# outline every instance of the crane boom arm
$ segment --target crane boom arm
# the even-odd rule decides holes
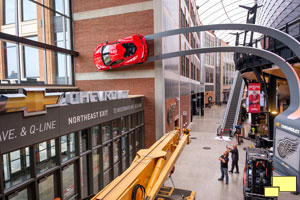
[[[189,130],[184,132],[184,133],[180,139],[180,130],[178,129],[166,134],[149,148],[138,151],[137,155],[130,166],[125,172],[115,179],[101,191],[93,197],[93,200],[128,200],[132,199],[133,193],[138,197],[135,199],[144,199],[151,200],[155,198],[173,167],[175,163],[186,144],[190,143],[189,134]],[[135,191],[138,185],[138,188],[142,188],[140,191]],[[144,189],[144,194],[142,194],[142,189]]]

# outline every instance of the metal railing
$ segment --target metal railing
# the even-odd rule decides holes
[[[241,101],[242,103],[241,99],[244,93],[244,89],[245,83],[243,79],[242,78],[242,82],[239,95],[238,100],[239,98],[235,114],[235,117],[233,125],[233,131],[234,133],[236,129],[234,125],[237,124],[237,121],[239,117],[239,114],[241,106]]]
[[[228,100],[224,114],[221,125],[221,129],[224,129],[225,123],[225,121],[227,118],[230,106],[231,106],[232,98],[234,91],[234,89],[236,85],[239,75],[239,71],[236,71],[235,74],[234,80],[232,85],[231,88]]]

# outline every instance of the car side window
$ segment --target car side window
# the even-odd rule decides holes
[[[120,59],[120,60],[115,61],[110,65],[112,66],[118,64],[119,64],[124,61],[124,59]]]

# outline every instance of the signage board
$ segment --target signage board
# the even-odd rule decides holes
[[[248,112],[251,113],[260,113],[260,87],[261,87],[260,83],[249,83],[248,86],[248,95],[249,107]]]
[[[19,93],[15,94],[0,94],[0,113],[6,112],[7,113],[9,112],[24,111],[24,116],[29,116],[43,114],[47,113],[47,108],[52,107],[73,104],[79,104],[90,103],[128,98],[128,90],[106,91],[86,91],[59,93],[46,93],[45,88],[26,88],[22,89],[19,89]]]
[[[39,115],[34,115],[29,117],[24,116],[22,111],[17,112],[3,113],[0,114],[0,120],[1,124],[0,129],[0,154],[6,153],[24,147],[51,139],[76,131],[88,128],[101,123],[139,112],[144,110],[144,102],[143,97],[133,97],[135,98],[120,99],[98,102],[79,104],[61,106],[51,107],[47,109],[47,114]]]

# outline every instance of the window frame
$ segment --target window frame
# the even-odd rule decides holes
[[[55,138],[34,144],[24,148],[23,152],[27,155],[30,156],[28,170],[25,175],[30,178],[25,181],[16,184],[12,186],[8,186],[9,190],[0,188],[0,198],[6,198],[13,194],[26,188],[28,192],[31,196],[35,195],[37,196],[41,194],[39,188],[40,184],[49,177],[53,178],[54,186],[53,187],[55,199],[56,198],[64,195],[65,186],[74,192],[71,196],[71,198],[81,197],[82,193],[81,182],[81,169],[80,160],[85,156],[88,173],[87,177],[88,191],[88,196],[93,195],[104,187],[104,179],[103,181],[104,172],[107,172],[110,178],[109,183],[115,177],[128,168],[130,164],[129,161],[130,156],[134,158],[138,149],[143,148],[145,144],[144,115],[144,111],[132,113],[134,120],[134,127],[122,132],[121,117],[128,119],[122,124],[129,128],[129,115],[127,115],[110,120],[97,125],[95,125],[101,127],[105,123],[111,124],[115,119],[116,121],[114,128],[119,132],[114,134],[114,137],[110,137],[108,141],[102,142],[98,145],[94,146],[92,145],[95,138],[91,137],[92,129],[93,125],[82,130],[88,130],[87,147],[84,152],[80,152],[80,130],[66,134],[60,135]],[[38,174],[36,162],[37,160],[35,146],[45,142],[51,144],[48,150],[51,151],[53,145],[56,150],[56,166],[39,173]],[[61,158],[62,156],[62,148],[61,144],[67,141],[62,140],[63,136],[70,136],[74,133],[75,152],[75,156],[70,159],[63,162]],[[66,184],[64,177],[66,177],[65,170],[69,167],[71,167],[74,174],[74,178],[71,185]],[[108,168],[104,171],[103,167],[104,147],[107,147]],[[93,155],[96,156],[99,163],[99,168],[97,173],[94,172]],[[113,142],[118,141],[118,150],[114,152],[118,154],[118,160],[114,160]],[[93,180],[96,174],[98,183],[97,186],[99,190],[95,191]],[[2,161],[4,154],[0,154],[0,163],[3,163],[0,167],[0,171],[3,170],[4,164]],[[133,150],[129,151],[129,146],[130,142]],[[4,181],[4,177],[0,174],[1,181]],[[55,145],[52,143],[49,141],[55,140]],[[132,140],[129,142],[129,137]],[[22,159],[25,160],[27,163],[27,159]],[[28,151],[24,149],[28,148]]]
[[[74,51],[74,47],[73,38],[74,37],[73,30],[72,0],[66,0],[65,4],[66,5],[64,12],[68,12],[70,16],[68,16],[54,10],[54,9],[44,5],[36,1],[30,1],[42,7],[42,9],[48,10],[54,13],[57,13],[64,17],[65,17],[69,20],[68,23],[68,40],[70,40],[69,48],[61,48],[56,46],[52,44],[48,44],[43,41],[33,41],[19,36],[19,32],[15,34],[17,35],[13,35],[1,32],[0,37],[1,42],[8,42],[17,44],[17,48],[18,62],[17,60],[18,66],[18,78],[14,81],[6,80],[7,72],[5,72],[6,77],[0,80],[0,85],[11,86],[9,85],[18,86],[37,84],[29,81],[24,81],[23,75],[21,74],[22,66],[20,63],[22,50],[19,45],[30,46],[36,48],[40,50],[46,51],[48,50],[55,53],[61,53],[68,57],[68,65],[66,66],[68,69],[68,73],[64,76],[68,80],[62,83],[56,81],[55,79],[50,82],[46,75],[47,71],[43,72],[46,74],[43,74],[45,78],[44,82],[41,82],[41,85],[46,86],[75,86],[75,67],[74,58],[80,54],[78,52]],[[16,7],[15,11],[16,10],[20,11],[16,15],[23,15],[22,11],[23,8],[19,9],[23,2],[20,0],[14,0],[19,3],[15,3]],[[17,27],[22,21],[22,16],[14,23]],[[3,23],[5,16],[5,10],[3,13]],[[3,0],[4,5],[6,0]],[[38,6],[36,10],[40,9]],[[4,23],[3,25],[9,25]],[[42,74],[39,75],[42,77]]]

